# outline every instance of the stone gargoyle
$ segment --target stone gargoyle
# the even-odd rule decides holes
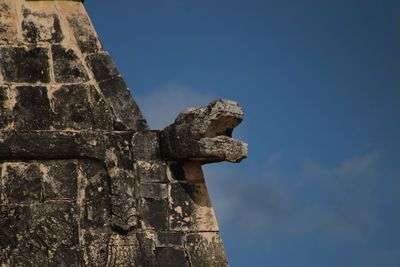
[[[247,157],[247,144],[236,139],[232,138],[232,131],[243,119],[243,110],[238,102],[220,99],[215,101],[204,107],[200,108],[190,108],[180,113],[174,123],[165,128],[161,133],[161,150],[164,157],[168,159],[177,160],[189,160],[200,161],[202,164],[214,162],[227,161],[236,163]]]

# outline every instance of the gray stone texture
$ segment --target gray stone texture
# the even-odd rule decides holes
[[[168,200],[143,199],[139,203],[139,212],[140,220],[141,224],[140,225],[143,229],[164,230],[168,230]]]
[[[16,30],[16,22],[14,18],[16,16],[13,4],[13,0],[3,0],[0,4],[0,43],[8,43],[15,42],[16,38],[17,31]]]
[[[149,162],[153,161],[158,160],[161,158],[160,154],[159,145],[159,141],[158,132],[140,132],[136,133],[133,137],[132,143],[135,144],[146,144],[145,146],[141,145],[134,146],[133,148],[134,160],[137,161],[142,161]]]
[[[73,204],[69,202],[54,202],[25,206],[15,205],[1,206],[0,215],[0,243],[1,247],[0,254],[0,260],[3,266],[30,266],[34,265],[51,266],[80,266],[79,252],[78,247],[79,242],[78,235],[78,226],[76,222],[76,211]]]
[[[163,162],[159,161],[137,161],[136,164],[137,176],[140,183],[164,183],[168,182],[167,172],[166,174],[167,169],[166,165]]]
[[[10,105],[10,100],[9,95],[8,97],[10,91],[8,86],[0,86],[0,112],[1,116],[0,125],[0,129],[7,129],[12,123],[13,122],[12,117],[12,109],[11,111],[9,107]]]
[[[37,12],[33,12],[29,9],[23,8],[23,19],[21,25],[22,30],[22,34],[25,42],[33,43],[44,42],[57,43],[62,41],[64,37],[60,25],[60,20],[56,14],[47,14],[43,12],[39,13]]]
[[[156,244],[157,247],[183,247],[183,241],[184,233],[182,232],[178,232],[168,231],[162,232],[162,231],[157,233]]]
[[[72,49],[68,49],[60,45],[53,45],[51,49],[52,51],[53,67],[55,79],[55,82],[60,83],[74,83],[85,82],[89,80],[89,78],[83,65],[80,60],[76,54]]]
[[[42,186],[43,190],[42,195],[44,201],[49,200],[67,200],[76,201],[77,197],[77,160],[64,160],[62,161],[50,161],[44,162],[39,165],[39,168],[42,172],[43,185]]]
[[[52,120],[52,114],[50,106],[50,102],[48,98],[47,91],[47,87],[41,86],[19,86],[12,88],[17,94],[15,99],[16,103],[13,109],[15,125],[15,129],[20,131],[35,130],[49,130]]]
[[[147,123],[133,98],[127,86],[124,81],[121,77],[115,77],[99,84],[100,90],[106,102],[109,103],[114,114],[117,119],[114,126],[116,130],[137,130],[142,131],[148,129]]]
[[[51,103],[54,114],[54,120],[53,127],[56,129],[72,129],[113,130],[112,123],[113,125],[113,116],[105,102],[100,95],[92,85],[80,84],[75,84],[71,85],[64,85],[52,92],[52,96]]]
[[[41,47],[34,47],[30,49],[22,47],[0,47],[0,54],[1,58],[0,63],[1,72],[5,82],[26,83],[34,83],[38,82],[45,83],[50,83],[50,75],[49,71],[50,67],[49,60],[48,49]]]
[[[169,247],[165,248],[157,248],[156,250],[157,258],[157,262],[156,266],[165,267],[184,267],[189,266],[189,262],[187,260],[186,255],[184,250],[182,249],[168,248]]]
[[[117,68],[112,60],[110,56],[107,52],[100,52],[100,53],[88,55],[86,58],[86,62],[88,66],[92,72],[97,82],[101,82],[107,80],[108,80],[119,75],[119,72]]]
[[[95,53],[102,50],[100,43],[93,29],[90,21],[86,14],[78,13],[72,13],[68,18],[69,23],[76,41],[82,53],[87,54]]]
[[[12,0],[6,0],[8,1],[3,0],[0,4],[0,16],[1,20],[0,21],[0,43],[8,43],[13,42],[16,40],[17,34],[15,22],[16,24],[16,22],[14,18],[16,14],[15,13],[13,8],[13,4]]]
[[[0,0],[0,266],[192,266],[228,266],[218,227],[200,165],[224,160],[238,162],[247,156],[247,145],[231,137],[232,130],[242,119],[244,113],[237,102],[218,100],[203,108],[186,110],[180,114],[174,123],[162,131],[150,131],[142,114],[109,54],[104,51],[80,1],[46,1]]]
[[[176,230],[199,231],[203,231],[212,230],[217,231],[218,227],[206,187],[204,182],[202,183],[175,183],[171,185],[171,207],[169,212],[170,220],[170,228]]]
[[[247,157],[247,144],[235,139],[231,138],[233,129],[243,120],[243,111],[238,102],[227,100],[217,100],[205,107],[194,109],[196,108],[187,109],[179,114],[174,123],[164,129],[161,134],[162,153],[164,157],[174,160],[184,160],[189,159],[206,163],[223,161],[238,162]]]
[[[203,232],[199,233],[191,233],[187,235],[187,243],[186,241],[187,252],[192,266],[199,266],[203,267],[212,266],[221,267],[228,266],[227,258],[226,258],[220,236],[218,232]]]
[[[4,163],[2,167],[2,183],[3,191],[2,200],[6,203],[33,203],[42,201],[42,186],[41,182],[42,174],[37,164],[32,164],[20,162],[11,162],[9,163]]]

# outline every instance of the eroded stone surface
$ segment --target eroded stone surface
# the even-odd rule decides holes
[[[166,184],[153,183],[153,184],[142,183],[141,182],[139,192],[140,190],[140,197],[143,198],[159,200],[165,199],[168,197],[169,189],[168,185]]]
[[[127,173],[120,170],[116,176],[110,179],[111,195],[111,210],[113,225],[124,232],[128,231],[137,225],[137,214],[135,192],[135,179]]]
[[[168,200],[142,199],[139,203],[139,210],[141,226],[144,229],[149,229],[164,230],[168,229],[168,207],[169,205]]]
[[[108,80],[119,75],[119,72],[115,65],[110,56],[107,52],[102,52],[98,53],[89,55],[86,57],[86,61],[94,76],[96,80],[96,81],[101,82],[107,80]]]
[[[29,266],[33,265],[54,266],[80,266],[79,253],[78,227],[76,221],[76,211],[71,202],[54,202],[45,204],[38,204],[27,206],[7,206],[1,205],[0,209],[0,261],[6,266]]]
[[[96,53],[102,49],[88,17],[85,14],[75,13],[68,17],[68,20],[77,43],[82,53]]]
[[[156,252],[157,257],[156,266],[162,267],[160,266],[167,267],[185,267],[189,266],[185,253],[183,249],[178,249],[166,247],[167,248],[158,248],[157,247]]]
[[[44,42],[57,43],[62,41],[64,37],[60,25],[60,20],[56,14],[47,14],[43,12],[39,13],[37,12],[33,12],[27,8],[23,7],[23,18],[21,27],[23,36],[25,41],[31,43]]]
[[[208,193],[204,183],[175,183],[171,185],[171,202],[170,219],[171,229],[178,230],[187,230],[210,231],[217,231],[218,227],[209,197],[208,198]]]
[[[196,160],[205,163],[223,161],[238,162],[247,157],[247,144],[235,139],[231,138],[233,128],[237,126],[243,119],[243,110],[237,102],[226,100],[217,100],[202,108],[194,108],[188,109],[180,113],[173,124],[169,126],[162,131],[162,151],[164,156],[173,160]]]
[[[155,261],[154,244],[150,238],[145,234],[140,233],[134,234],[134,233],[123,235],[108,232],[94,231],[85,231],[83,235],[85,242],[84,260],[87,266],[155,266]]]
[[[164,232],[162,231],[157,233],[156,244],[157,247],[183,247],[183,232],[179,232],[167,231]]]
[[[32,164],[19,162],[11,163],[12,162],[3,164],[1,176],[2,176],[3,190],[4,190],[3,199],[5,203],[31,203],[40,202],[42,199],[42,182],[41,184],[42,174],[40,169],[37,164]]]
[[[112,123],[113,117],[110,110],[107,107],[104,101],[93,86],[81,84],[75,85],[65,85],[53,92],[51,102],[54,113],[54,121],[53,126],[57,129],[83,129],[81,128],[96,130],[94,129],[112,130]]]
[[[16,37],[16,14],[14,9],[12,0],[3,0],[0,4],[0,43],[7,43],[15,41]]]
[[[55,81],[58,83],[71,83],[84,82],[89,80],[89,78],[84,67],[82,63],[76,54],[72,49],[68,49],[60,45],[53,45],[52,48],[53,67],[54,71]]]
[[[43,191],[42,195],[44,201],[49,200],[69,200],[73,201],[77,199],[77,162],[74,160],[65,160],[63,161],[51,161],[45,162],[38,164],[39,168],[42,173],[43,187],[42,185]]]
[[[1,47],[0,52],[1,57],[0,66],[3,77],[5,82],[30,83],[35,83],[37,82],[46,83],[50,82],[48,49],[39,47],[35,47],[31,49],[27,49],[22,47]]]
[[[116,77],[114,78],[103,82],[99,84],[102,93],[107,103],[109,103],[115,115],[118,119],[115,126],[116,130],[136,130],[140,131],[147,130],[148,128],[147,124],[142,114],[132,96],[127,86],[121,77]]]
[[[145,131],[147,132],[140,132],[136,133],[133,137],[132,143],[135,144],[146,144],[145,146],[139,145],[134,145],[133,148],[134,159],[137,161],[141,161],[148,162],[160,159],[159,140],[158,133],[156,132],[149,132]]]
[[[207,233],[193,233],[187,235],[187,240],[186,244],[189,257],[192,266],[209,266],[224,267],[229,266],[224,250],[219,233],[215,232],[209,232]]]
[[[51,124],[52,118],[52,114],[50,106],[50,102],[48,98],[47,92],[47,88],[43,86],[19,86],[14,89],[17,95],[15,105],[13,109],[13,113],[15,122],[15,126],[16,130],[36,130],[49,129]]]
[[[0,118],[1,116],[0,125],[0,129],[5,129],[9,128],[12,124],[13,123],[12,116],[12,112],[13,104],[8,95],[10,91],[8,86],[0,86]]]
[[[85,229],[94,229],[106,227],[110,227],[112,225],[111,218],[111,208],[110,195],[111,193],[109,177],[107,170],[103,167],[99,161],[89,160],[80,160],[77,169],[78,174],[77,178],[78,182],[79,198],[81,210],[81,227]]]
[[[139,180],[140,183],[163,183],[168,182],[167,174],[167,170],[166,165],[162,163],[164,162],[158,161],[137,161],[136,167],[137,171],[137,176]]]

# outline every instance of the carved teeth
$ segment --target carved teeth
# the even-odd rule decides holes
[[[234,162],[238,162],[247,157],[247,144],[235,139],[231,138],[232,130],[243,120],[243,110],[238,102],[227,100],[216,100],[205,107],[199,108],[190,108],[180,113],[174,123],[166,128],[161,133],[161,148],[164,157],[176,160],[196,160],[205,163],[224,161]]]

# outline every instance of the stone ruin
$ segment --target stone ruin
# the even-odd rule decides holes
[[[109,55],[101,45],[81,1],[56,1],[0,0],[0,225],[0,266],[228,266],[217,223],[204,180],[201,165],[221,161],[239,162],[247,156],[247,145],[230,137],[233,129],[243,119],[243,111],[237,102],[219,99],[205,107],[183,111],[171,125],[161,131],[151,131],[125,83]]]

